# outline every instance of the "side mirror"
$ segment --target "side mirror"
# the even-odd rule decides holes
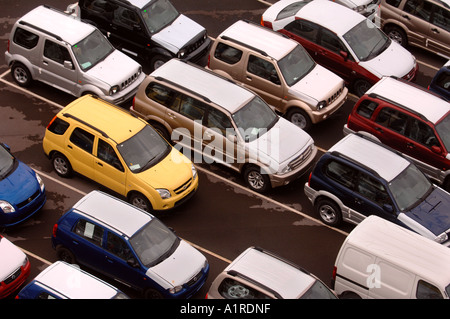
[[[344,51],[341,51],[339,52],[342,57],[343,57],[345,61],[348,59],[348,53]]]
[[[431,146],[432,153],[433,152],[437,154],[441,154],[442,153],[442,149],[438,146],[435,145]]]
[[[69,69],[73,69],[73,65],[71,61],[64,61],[64,68]]]
[[[383,204],[383,206],[382,206],[384,210],[385,211],[389,213],[392,213],[394,210],[392,206],[393,205],[387,204]]]
[[[135,258],[131,258],[127,260],[127,264],[132,267],[134,268],[138,268],[139,267],[139,263],[137,262]]]

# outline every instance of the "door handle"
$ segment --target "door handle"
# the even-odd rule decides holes
[[[360,204],[364,203],[358,198],[354,198],[355,203]]]
[[[43,61],[43,64],[47,66],[48,66],[48,62],[47,61]]]
[[[104,165],[100,162],[96,162],[99,166],[103,166]]]
[[[71,145],[67,145],[67,146],[69,149],[73,149]]]
[[[413,143],[407,142],[406,144],[407,148],[413,149],[414,147],[415,149],[415,145]]]
[[[407,15],[402,15],[402,17],[408,20],[411,20],[409,16]]]
[[[438,29],[436,28],[432,28],[431,31],[435,33],[440,33]]]
[[[171,119],[175,119],[176,117],[176,115],[172,113],[168,113],[168,115]]]
[[[383,129],[379,127],[375,127],[375,130],[381,133],[383,133]]]

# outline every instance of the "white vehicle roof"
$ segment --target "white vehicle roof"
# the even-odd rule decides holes
[[[271,30],[252,23],[240,20],[236,22],[221,33],[219,37],[227,36],[228,37],[263,51],[272,58],[279,60],[285,56],[297,46],[299,45],[297,42]]]
[[[253,247],[250,247],[238,256],[223,272],[226,272],[233,270],[238,272],[275,291],[285,299],[294,299],[298,298],[315,282],[315,278],[297,268],[271,255]]]
[[[434,124],[450,111],[450,103],[426,91],[404,82],[390,77],[385,77],[379,81],[366,92],[367,95],[374,94],[379,95],[389,100],[406,107],[424,116]]]
[[[354,160],[375,171],[384,179],[389,182],[404,170],[410,163],[408,160],[388,149],[356,134],[349,134],[342,139],[329,149],[329,153],[336,151],[345,156]]]
[[[70,299],[112,299],[118,292],[118,290],[112,286],[88,273],[75,266],[66,263],[61,261],[57,261],[48,267],[35,277],[34,282],[38,285],[43,285]]]
[[[60,37],[64,41],[72,45],[76,44],[94,31],[96,29],[92,25],[82,22],[69,15],[41,5],[32,10],[23,16],[19,21],[24,21],[48,32]]]
[[[0,283],[4,280],[20,267],[27,258],[25,253],[19,248],[11,242],[5,237],[0,237]]]
[[[134,6],[139,7],[137,8],[141,9],[152,0],[128,0],[129,3]]]
[[[152,216],[121,200],[99,191],[92,191],[77,202],[72,208],[97,219],[101,222],[121,232],[130,238],[138,230],[147,223],[152,220]]]
[[[151,73],[152,77],[162,77],[185,88],[203,96],[232,113],[255,96],[252,92],[246,89],[203,69],[189,64],[176,59],[172,59]]]
[[[346,239],[346,244],[359,248],[364,251],[369,251],[376,256],[381,256],[386,260],[399,265],[403,268],[419,274],[425,278],[437,283],[441,283],[444,287],[450,284],[450,271],[448,271],[450,262],[450,249],[447,247],[414,232],[374,215],[365,218],[365,219],[352,230]]]

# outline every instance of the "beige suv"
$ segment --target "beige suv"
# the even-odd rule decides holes
[[[215,72],[224,76],[231,78],[249,88],[258,94],[279,113],[284,115],[287,119],[307,131],[314,124],[326,119],[340,108],[346,100],[348,91],[342,78],[316,63],[302,46],[295,41],[261,26],[247,21],[238,21],[220,34],[213,43],[211,48],[208,67]]]
[[[382,0],[380,9],[381,23],[381,27],[389,37],[404,46],[410,45],[422,48],[444,57],[450,60],[450,0]]]
[[[258,95],[228,79],[223,78],[208,70],[177,59],[173,59],[158,68],[145,79],[138,90],[133,104],[130,109],[131,113],[143,118],[153,125],[166,139],[177,142],[176,147],[187,156],[194,154],[193,162],[198,163],[219,163],[229,167],[243,174],[248,185],[253,191],[264,192],[270,188],[287,184],[310,170],[317,152],[312,138],[302,129],[277,115]]]

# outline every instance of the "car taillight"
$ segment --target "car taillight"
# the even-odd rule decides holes
[[[334,290],[335,286],[335,283],[337,271],[337,267],[335,266],[334,266],[332,274],[332,278],[330,288]]]
[[[308,179],[308,186],[310,186],[311,176],[312,178],[312,172],[310,172]]]
[[[56,224],[53,226],[52,235],[54,237],[56,237],[57,227],[58,229],[58,224]]]
[[[55,115],[52,119],[47,126],[47,129],[49,129],[49,128],[53,122],[54,122],[57,117],[57,115]]]
[[[207,63],[208,69],[210,66],[210,54],[208,56]]]
[[[263,18],[261,18],[261,25],[268,28],[273,29],[273,26],[271,22],[265,21],[264,22]]]
[[[10,41],[8,38],[7,47],[7,52],[11,51],[10,50]]]
[[[132,101],[132,105],[131,107],[134,111],[135,103],[135,96],[134,96]]]

